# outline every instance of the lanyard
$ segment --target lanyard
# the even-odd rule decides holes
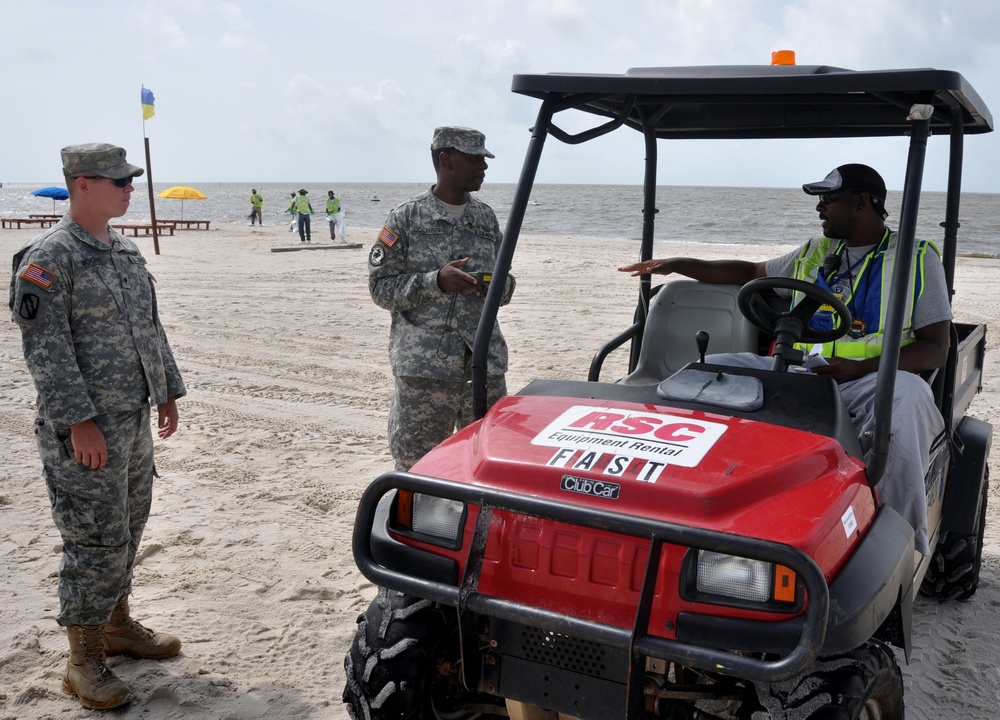
[[[855,276],[853,272],[859,265],[870,257],[879,246],[875,246],[851,265],[844,271],[827,280],[828,283],[831,287],[846,277],[849,277],[852,282],[852,287],[854,284]],[[839,257],[846,255],[848,263],[850,262],[850,255],[848,250],[846,244],[842,241],[836,255]],[[859,281],[864,272],[864,267],[857,277]]]

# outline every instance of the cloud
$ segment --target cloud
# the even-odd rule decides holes
[[[843,9],[818,0],[645,0],[610,6],[597,0],[484,0],[473,5],[461,0],[371,0],[365,3],[323,3],[303,8],[286,1],[174,0],[167,6],[146,0],[131,4],[94,0],[85,4],[59,2],[60,23],[39,24],[32,3],[3,3],[0,22],[23,30],[6,38],[8,62],[0,67],[5,93],[20,100],[0,116],[0,133],[9,138],[46,138],[44,143],[8,143],[0,180],[51,180],[52,155],[64,143],[105,137],[130,146],[141,139],[137,97],[143,83],[157,94],[157,115],[145,125],[160,154],[157,178],[214,180],[335,178],[344,181],[420,181],[429,175],[426,146],[436,124],[465,124],[484,130],[496,158],[489,173],[493,182],[515,181],[539,103],[509,91],[516,73],[622,73],[632,67],[769,63],[773,49],[795,49],[799,63],[866,69],[931,66],[961,71],[988,102],[999,96],[1000,3],[990,0],[891,0]],[[552,182],[641,182],[641,166],[630,163],[642,141],[637,133],[622,132],[569,149],[550,139],[540,173]],[[802,175],[803,157],[815,153],[781,152],[782,164],[766,160],[772,144],[732,143],[720,151],[704,146],[663,149],[692,167],[674,166],[680,183],[683,168],[698,180],[779,182]],[[967,187],[1000,189],[993,167],[1000,161],[1000,136],[968,139]],[[78,82],[68,70],[96,54],[79,50],[80,36],[124,38],[141,46],[126,62],[87,62],[87,82]],[[564,115],[558,120],[570,130],[592,126],[595,118]],[[895,164],[898,151],[883,141],[881,150],[864,150]],[[54,98],[74,112],[72,125],[50,106]],[[699,165],[693,158],[701,151],[713,160]]]

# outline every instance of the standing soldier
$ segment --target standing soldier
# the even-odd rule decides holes
[[[150,511],[154,472],[150,403],[157,407],[158,436],[168,438],[178,429],[177,401],[186,391],[158,315],[153,280],[136,245],[108,225],[110,219],[126,214],[133,189],[132,179],[144,171],[126,162],[125,149],[104,143],[69,146],[62,150],[63,171],[69,191],[70,209],[56,225],[32,240],[14,256],[10,301],[13,321],[20,326],[25,360],[37,391],[36,439],[55,523],[63,539],[58,588],[60,607],[56,622],[67,629],[70,652],[62,687],[89,708],[112,709],[130,701],[129,689],[106,665],[106,655],[127,654],[139,658],[164,659],[178,654],[181,644],[177,637],[149,630],[131,618],[129,607],[135,557]]]
[[[485,147],[485,136],[476,130],[460,127],[438,127],[433,134],[431,153],[437,179],[431,189],[392,210],[369,255],[369,290],[375,303],[391,312],[390,360],[394,376],[394,389],[390,405],[389,444],[397,470],[407,470],[429,450],[474,419],[471,398],[471,350],[483,306],[488,280],[474,273],[492,273],[502,235],[494,210],[471,195],[480,189],[488,166],[485,159],[495,157]],[[490,340],[487,371],[490,405],[506,393],[507,345],[498,325]],[[500,304],[508,304],[516,286],[513,275],[508,277]]]

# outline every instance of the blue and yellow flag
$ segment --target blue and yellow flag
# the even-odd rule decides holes
[[[146,120],[150,118],[155,114],[154,105],[154,95],[152,91],[142,86],[141,94],[141,98],[143,113],[143,119]]]

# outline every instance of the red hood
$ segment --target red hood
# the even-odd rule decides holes
[[[825,534],[817,525],[829,526],[838,516],[822,522],[808,513],[808,508],[849,508],[861,489],[868,495],[862,465],[845,454],[839,443],[829,437],[755,421],[698,411],[619,401],[530,395],[506,397],[493,406],[484,419],[450,438],[418,463],[413,472],[667,521],[774,539],[800,545],[806,535]]]

